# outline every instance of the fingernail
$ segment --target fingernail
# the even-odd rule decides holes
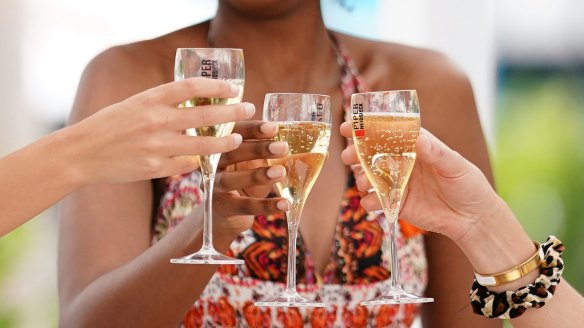
[[[285,176],[285,174],[286,172],[284,167],[282,166],[276,165],[278,166],[273,166],[268,169],[266,173],[269,178],[272,179],[279,178]]]
[[[276,141],[278,142],[273,142],[268,146],[268,150],[273,154],[285,154],[288,150],[288,145],[286,142]]]
[[[288,200],[283,199],[279,201],[276,204],[277,209],[281,211],[287,211],[290,209],[290,205]]]
[[[230,87],[231,91],[231,95],[234,97],[238,95],[239,94],[240,86],[232,83]]]
[[[277,132],[278,128],[277,124],[269,122],[266,122],[260,126],[260,131],[264,134],[274,134]]]
[[[239,147],[241,145],[242,141],[242,136],[240,134],[234,133],[232,134],[235,146],[235,147]]]
[[[247,117],[250,117],[254,115],[255,113],[255,106],[253,104],[249,103],[244,103],[244,109]]]

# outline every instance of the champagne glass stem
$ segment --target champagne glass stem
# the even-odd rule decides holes
[[[297,307],[325,307],[323,303],[310,300],[299,295],[296,289],[296,252],[297,236],[299,224],[298,218],[300,217],[298,208],[295,208],[286,213],[288,221],[288,237],[289,237],[287,274],[286,287],[285,291],[280,296],[263,301],[255,302],[255,306],[274,306]]]
[[[292,216],[291,211],[287,213],[288,219],[288,233],[289,237],[288,256],[287,279],[286,292],[288,294],[296,294],[296,246],[297,242],[298,222],[296,218]]]
[[[243,260],[229,257],[216,251],[213,246],[212,223],[213,218],[212,211],[212,201],[214,182],[218,160],[219,158],[217,154],[209,156],[202,156],[198,158],[202,163],[201,168],[203,179],[203,190],[205,198],[204,202],[203,225],[203,242],[200,250],[195,253],[179,258],[170,259],[171,263],[186,264],[244,264]]]
[[[212,236],[212,201],[214,181],[215,177],[215,172],[211,173],[204,173],[203,176],[205,202],[204,207],[203,230],[203,242],[201,250],[208,251],[214,251]]]
[[[389,221],[389,232],[390,236],[389,240],[390,244],[390,256],[391,264],[390,289],[393,290],[397,288],[401,288],[400,284],[400,280],[399,261],[397,250],[397,234],[398,224],[397,217],[392,217],[393,214],[386,210],[386,217]]]

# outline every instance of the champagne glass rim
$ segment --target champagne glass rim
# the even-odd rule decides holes
[[[178,50],[176,51],[189,50],[223,50],[232,51],[243,52],[243,49],[239,48],[222,48],[206,47],[208,48],[200,47],[191,48],[187,47],[180,47],[176,49]]]
[[[376,91],[362,92],[358,93],[354,93],[351,95],[358,95],[377,94],[396,93],[409,93],[413,92],[417,93],[417,90],[415,89],[401,89],[399,90],[394,90]]]
[[[321,94],[303,93],[295,93],[285,92],[281,93],[279,92],[276,92],[272,93],[266,93],[266,97],[275,96],[281,96],[279,95],[287,96],[300,95],[313,96],[326,97],[330,98],[330,95]]]

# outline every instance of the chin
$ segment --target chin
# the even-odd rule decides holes
[[[287,14],[301,6],[317,0],[220,0],[220,5],[225,5],[231,7],[239,12],[253,17],[262,18],[268,18],[282,16]]]

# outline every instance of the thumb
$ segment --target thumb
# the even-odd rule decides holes
[[[417,157],[421,162],[432,166],[439,175],[449,178],[458,177],[466,173],[471,165],[468,161],[457,152],[453,150],[428,131],[422,128],[416,143],[416,147]]]

